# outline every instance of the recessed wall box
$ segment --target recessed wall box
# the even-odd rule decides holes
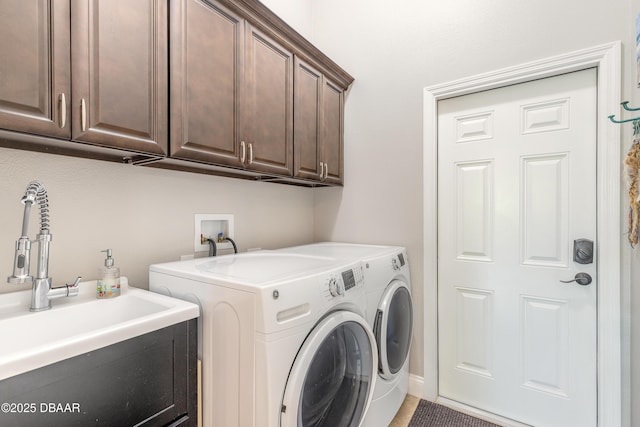
[[[234,239],[234,219],[233,214],[195,214],[194,241],[194,252],[209,251],[209,246],[208,242],[201,243],[201,235],[207,238],[217,239],[217,236],[221,233],[224,238],[228,237]],[[217,249],[232,249],[233,247],[231,243],[227,241],[216,242]]]

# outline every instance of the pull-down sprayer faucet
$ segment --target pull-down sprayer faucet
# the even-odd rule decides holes
[[[31,311],[39,311],[51,308],[51,300],[69,296],[74,296],[78,295],[81,277],[78,277],[73,285],[66,285],[54,288],[51,286],[52,280],[48,275],[49,245],[52,237],[49,231],[49,213],[47,191],[43,184],[38,181],[32,181],[28,186],[21,200],[25,207],[24,211],[21,237],[16,242],[13,275],[7,278],[7,282],[11,284],[17,284],[32,283]],[[40,207],[40,231],[35,240],[38,244],[38,254],[37,275],[34,279],[29,273],[30,263],[30,254],[31,242],[28,237],[29,220],[31,207],[37,201]]]

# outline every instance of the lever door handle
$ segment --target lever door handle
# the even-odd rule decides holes
[[[574,279],[566,281],[562,280],[560,280],[560,282],[565,283],[570,283],[575,282],[579,284],[584,286],[588,285],[592,283],[592,278],[589,274],[580,272],[582,273],[577,273],[574,278]]]

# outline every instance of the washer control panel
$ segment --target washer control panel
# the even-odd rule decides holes
[[[325,277],[323,281],[323,293],[326,299],[330,299],[343,296],[351,290],[362,286],[364,282],[364,278],[361,264],[343,270],[332,273]]]
[[[332,276],[329,280],[328,285],[329,292],[332,297],[336,297],[340,295],[344,295],[345,291],[345,287],[344,283],[337,278]]]

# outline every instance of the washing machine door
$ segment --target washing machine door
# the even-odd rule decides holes
[[[408,357],[411,343],[413,321],[412,302],[409,288],[407,284],[400,280],[394,280],[387,287],[379,303],[374,323],[374,334],[377,342],[379,361],[378,372],[381,377],[388,380],[392,379],[402,368]]]
[[[360,425],[368,408],[372,395],[376,378],[377,355],[373,333],[363,317],[348,311],[337,311],[324,318],[311,332],[304,342],[294,362],[287,381],[281,408],[281,426],[286,427],[356,427]]]

